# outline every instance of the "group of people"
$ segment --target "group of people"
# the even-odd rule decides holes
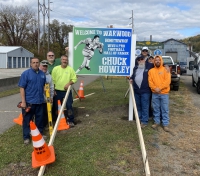
[[[51,50],[47,54],[47,60],[43,60],[40,62],[38,58],[35,57],[30,60],[30,68],[23,72],[20,78],[18,85],[20,87],[21,103],[23,118],[23,122],[22,124],[24,144],[30,144],[30,121],[34,119],[37,127],[41,134],[43,134],[44,129],[48,122],[47,107],[44,87],[46,83],[49,84],[50,90],[50,100],[53,105],[52,110],[52,114],[55,120],[55,115],[57,118],[58,106],[58,99],[62,103],[69,86],[77,82],[77,78],[76,73],[73,68],[68,65],[68,55],[67,57],[68,48],[66,48],[66,55],[62,55],[61,58],[55,59],[55,54]],[[148,51],[148,47],[143,47],[141,55],[136,58],[135,65],[132,76],[130,77],[130,81],[133,85],[135,98],[137,109],[141,124],[141,128],[147,127],[152,105],[153,111],[153,115],[155,123],[151,127],[155,129],[162,123],[164,130],[168,132],[169,118],[169,96],[171,77],[168,67],[163,66],[163,61],[161,56],[149,56]],[[71,128],[74,126],[74,117],[72,105],[73,101],[72,92],[70,91],[66,104],[68,122]],[[31,107],[29,112],[26,112],[26,107]]]
[[[58,107],[57,103],[59,99],[62,103],[65,96],[67,90],[69,86],[77,82],[77,77],[75,72],[72,67],[68,65],[68,55],[62,55],[61,58],[55,59],[54,52],[50,51],[47,54],[47,60],[43,60],[40,62],[38,58],[35,57],[31,59],[30,64],[30,68],[24,71],[21,75],[18,85],[20,87],[21,103],[23,119],[22,126],[23,132],[23,136],[24,144],[30,144],[30,127],[29,123],[34,118],[36,125],[38,129],[44,138],[44,129],[48,122],[47,108],[46,101],[45,92],[44,88],[45,84],[49,84],[50,90],[50,100],[53,104],[53,108],[52,112],[57,112]],[[66,104],[68,123],[70,127],[74,127],[74,117],[72,105],[73,103],[72,92],[70,91]],[[30,111],[26,113],[26,107],[30,107]],[[66,48],[66,53],[68,52],[68,48]],[[59,114],[53,114],[55,116]]]
[[[163,128],[166,132],[169,132],[169,96],[171,77],[168,66],[164,66],[163,63],[162,57],[158,55],[154,56],[149,56],[148,51],[148,47],[143,47],[141,55],[137,56],[135,63],[135,67],[134,67],[132,76],[130,78],[130,83],[132,83],[134,89],[134,93],[138,115],[140,119],[141,124],[141,128],[145,128],[147,126],[151,111],[151,105],[153,109],[153,118],[155,123],[152,126],[153,129],[157,129],[160,124],[162,124]]]

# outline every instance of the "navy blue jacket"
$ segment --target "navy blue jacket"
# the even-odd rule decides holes
[[[140,89],[137,84],[136,84],[134,80],[135,80],[135,75],[136,71],[138,68],[138,64],[135,64],[135,67],[133,69],[133,73],[131,77],[129,78],[133,80],[133,84],[134,92],[138,94],[149,93],[151,93],[151,90],[148,83],[148,71],[155,66],[154,65],[154,64],[148,62],[148,60],[146,60],[145,64],[145,68],[143,74],[143,80],[141,84],[141,85]]]

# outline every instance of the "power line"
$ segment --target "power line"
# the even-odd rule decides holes
[[[51,4],[50,0],[48,0],[48,7],[46,7],[45,0],[43,0],[43,4],[40,3],[40,0],[38,0],[38,55],[40,51],[40,13],[42,13],[43,17],[43,51],[44,53],[45,39],[45,18],[47,15],[48,19],[48,51],[49,49],[49,32],[50,16],[50,2]]]

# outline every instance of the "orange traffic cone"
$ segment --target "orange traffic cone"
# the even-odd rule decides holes
[[[30,123],[31,134],[32,136],[32,141],[34,149],[34,151],[32,153],[32,167],[35,168],[51,163],[53,163],[55,160],[55,154],[53,146],[47,146],[46,142],[45,141],[37,128],[34,122],[32,120]]]
[[[78,93],[79,97],[77,95],[76,98],[81,98],[81,99],[85,98],[84,94],[83,85],[83,81],[81,81]]]
[[[22,126],[23,116],[21,112],[19,116],[20,117],[13,119],[13,123],[14,122]]]
[[[62,130],[66,130],[70,128],[71,127],[67,124],[66,119],[63,112],[61,114],[61,118],[57,129],[58,131]],[[58,101],[58,114],[60,113],[61,107],[61,103],[59,99]]]

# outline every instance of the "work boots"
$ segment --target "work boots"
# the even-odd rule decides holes
[[[155,124],[157,123],[153,124],[151,127],[154,129],[157,129],[159,125],[160,124]]]
[[[163,128],[165,132],[169,132],[170,131],[168,127],[166,126],[163,127]]]

